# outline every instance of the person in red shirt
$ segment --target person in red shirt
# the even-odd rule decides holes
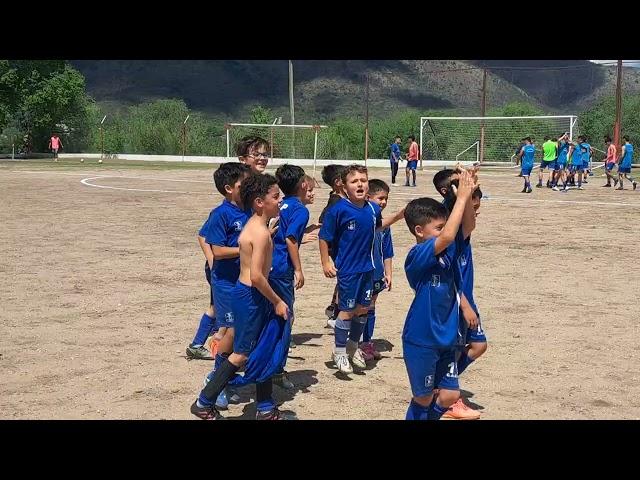
[[[49,143],[49,147],[52,151],[54,156],[54,161],[57,162],[58,160],[58,150],[62,148],[62,144],[61,140],[58,136],[58,135],[54,133],[51,137]]]
[[[418,157],[418,145],[415,141],[415,136],[411,135],[408,137],[410,141],[407,157],[406,176],[406,181],[405,186],[410,186],[409,182],[410,170],[412,173],[413,187],[416,187],[416,172]]]
[[[612,142],[610,136],[606,135],[604,139],[607,146],[607,151],[605,161],[605,171],[607,182],[603,187],[611,187],[611,182],[613,178],[615,184],[617,183],[611,172],[616,165],[616,158],[617,160],[616,151],[616,146]]]

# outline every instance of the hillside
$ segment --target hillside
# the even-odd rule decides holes
[[[483,71],[468,69],[475,64],[489,68],[487,105],[491,108],[515,101],[523,101],[537,105],[549,112],[575,112],[606,92],[611,92],[615,81],[615,68],[592,65],[572,70],[504,70],[511,66],[553,65],[554,61],[504,61],[388,60],[352,60],[318,61],[302,60],[294,62],[296,123],[324,121],[343,115],[364,115],[365,73],[370,75],[370,111],[373,116],[381,116],[403,108],[430,109],[453,109],[471,114],[478,114]],[[230,120],[245,121],[250,108],[257,104],[269,107],[288,122],[288,62],[284,60],[273,61],[151,60],[104,61],[82,60],[71,63],[85,75],[88,92],[108,109],[160,98],[181,98],[190,108]],[[625,69],[625,86],[631,91],[640,91],[640,75],[634,69]],[[584,65],[588,62],[567,60],[559,64]]]

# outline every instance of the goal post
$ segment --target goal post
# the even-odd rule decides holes
[[[470,117],[420,117],[420,162],[438,162],[471,161],[512,163],[513,154],[523,137],[531,137],[534,142],[541,147],[545,137],[557,138],[566,131],[572,140],[577,133],[577,115],[558,115],[554,116]]]
[[[325,138],[320,132],[328,127],[324,125],[296,125],[274,124],[232,123],[225,124],[226,136],[227,158],[235,157],[235,146],[239,140],[246,136],[260,136],[269,142],[269,156],[275,160],[313,160],[313,174],[315,178],[317,160],[323,150]]]

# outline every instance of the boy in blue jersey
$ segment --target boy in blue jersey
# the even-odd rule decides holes
[[[221,417],[213,402],[241,367],[245,365],[250,355],[256,347],[263,331],[274,315],[280,317],[282,321],[289,321],[289,309],[285,301],[276,294],[269,284],[267,277],[272,266],[273,242],[267,224],[270,219],[279,216],[280,194],[276,178],[268,174],[260,175],[253,174],[241,183],[241,203],[251,208],[253,212],[238,239],[240,254],[240,271],[233,293],[233,311],[235,315],[236,327],[232,352],[215,371],[207,384],[191,407],[191,413],[202,419],[215,420]],[[278,409],[272,397],[272,379],[268,378],[256,384],[257,420],[280,420],[285,418]],[[271,360],[267,354],[265,361]]]
[[[582,136],[578,136],[577,142],[570,144],[568,155],[571,159],[571,164],[570,171],[573,178],[577,177],[577,184],[579,190],[585,190],[582,186],[582,182],[584,170],[582,159],[583,154],[581,145],[583,140]]]
[[[457,361],[458,374],[462,373],[470,364],[484,354],[487,348],[487,342],[485,333],[480,322],[479,312],[474,300],[473,294],[474,276],[472,250],[470,236],[463,244],[458,263],[460,271],[462,285],[461,289],[478,318],[478,329],[468,329],[464,343],[464,348]],[[456,200],[452,187],[458,187],[458,175],[460,171],[446,169],[438,172],[434,176],[433,182],[436,189],[444,198],[443,203],[450,212],[453,208]],[[447,412],[443,417],[454,419],[479,419],[480,413],[471,409],[460,398]],[[472,194],[471,203],[477,219],[479,212],[482,194],[479,187]]]
[[[583,179],[583,183],[588,183],[588,177],[590,173],[591,158],[592,154],[592,150],[590,145],[587,141],[586,136],[581,136],[582,140],[580,143],[581,158],[584,171]]]
[[[323,271],[327,278],[338,278],[338,305],[340,312],[335,323],[335,347],[333,359],[339,371],[346,374],[353,373],[351,362],[359,368],[366,368],[366,363],[358,344],[366,323],[373,290],[373,244],[376,230],[389,226],[402,217],[403,209],[383,223],[380,208],[375,204],[367,200],[368,188],[368,177],[366,167],[359,165],[350,165],[342,172],[342,183],[347,198],[342,198],[326,211],[319,236],[320,252]],[[329,255],[329,244],[336,262]]]
[[[415,292],[415,297],[408,311],[403,331],[403,354],[413,396],[406,415],[406,420],[438,420],[459,398],[456,352],[464,337],[461,331],[460,310],[470,328],[477,328],[477,317],[461,289],[460,271],[457,264],[463,245],[475,227],[475,215],[470,201],[473,191],[478,187],[473,174],[463,170],[458,175],[458,187],[452,187],[456,200],[450,214],[445,205],[430,198],[415,199],[408,204],[405,211],[405,220],[410,231],[416,238],[416,244],[408,253],[404,264],[408,282]],[[433,394],[437,387],[438,395]]]
[[[391,171],[392,185],[396,186],[396,177],[398,172],[399,164],[402,158],[400,146],[401,142],[401,136],[396,136],[393,143],[390,146],[390,155],[389,159],[390,161]]]
[[[521,193],[531,193],[532,191],[530,180],[530,176],[534,165],[535,147],[530,137],[527,137],[522,140],[524,144],[517,155],[520,160],[521,166],[521,173],[524,180],[524,187]]]
[[[632,182],[633,190],[636,190],[637,186],[637,182],[630,176],[634,149],[631,143],[628,135],[624,135],[623,139],[625,143],[622,147],[618,161],[619,165],[618,170],[618,179],[620,186],[615,190],[623,190],[623,179],[626,178]],[[614,186],[618,183],[614,182]]]
[[[394,254],[390,226],[375,233],[373,252],[374,261],[373,292],[363,335],[363,342],[359,345],[365,361],[380,359],[382,355],[375,348],[372,340],[376,321],[376,313],[375,308],[378,294],[386,289],[390,291],[392,287],[392,261]],[[383,181],[378,179],[370,179],[369,184],[368,200],[380,206],[381,213],[386,208],[390,190],[389,186]]]
[[[324,167],[322,171],[322,178],[325,184],[329,186],[331,190],[327,204],[319,216],[319,223],[322,224],[327,210],[342,198],[344,198],[344,193],[341,176],[346,166],[333,164]],[[327,316],[327,327],[331,328],[335,328],[335,321],[339,312],[337,301],[338,289],[336,284],[330,305],[324,311]],[[334,259],[332,252],[331,245],[329,245],[329,255]]]
[[[232,306],[233,290],[239,274],[239,250],[237,241],[241,231],[250,215],[250,210],[245,210],[242,206],[240,195],[241,182],[250,174],[250,167],[246,164],[235,162],[229,162],[220,165],[214,174],[214,181],[217,189],[224,197],[223,202],[212,211],[204,234],[206,242],[211,245],[213,254],[216,259],[211,276],[214,293],[214,305],[219,338],[218,347],[214,362],[214,371],[232,351],[233,337],[234,316]],[[221,409],[226,402],[226,393],[223,392],[218,405]]]
[[[304,170],[298,166],[285,164],[278,167],[275,175],[284,197],[280,208],[279,227],[273,238],[273,266],[269,276],[269,284],[279,297],[283,299],[289,308],[293,320],[294,310],[295,291],[303,287],[305,281],[299,251],[309,219],[309,212],[305,205],[307,198],[308,185]],[[295,387],[282,370],[273,380],[284,388],[291,389]]]
[[[556,167],[554,171],[553,184],[552,189],[555,191],[559,191],[558,184],[561,179],[566,192],[567,182],[567,155],[569,147],[568,138],[568,133],[564,132],[560,137],[557,142],[558,158],[556,163]]]

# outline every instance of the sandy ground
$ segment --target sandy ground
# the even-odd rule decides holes
[[[0,162],[0,271],[4,279],[0,299],[0,418],[77,419],[190,419],[189,408],[212,362],[186,360],[184,349],[192,337],[208,298],[196,233],[211,208],[220,202],[219,194],[212,195],[211,167],[182,169],[37,162]],[[585,190],[559,194],[543,187],[526,196],[514,171],[481,171],[482,188],[486,195],[473,237],[477,299],[489,340],[489,351],[460,377],[462,390],[470,405],[481,410],[483,419],[640,419],[640,360],[636,343],[639,337],[637,302],[640,292],[640,273],[635,264],[640,202],[640,192],[601,189],[602,178],[592,178]],[[365,371],[343,380],[329,362],[334,334],[325,327],[324,311],[334,285],[322,275],[317,244],[305,245],[301,251],[307,284],[297,294],[294,350],[286,366],[297,389],[293,393],[274,387],[282,409],[295,412],[301,419],[403,419],[411,395],[402,357],[401,330],[412,296],[402,266],[413,240],[403,222],[393,227],[395,253],[393,290],[379,295],[376,337],[385,357]],[[435,196],[431,171],[419,172],[419,188],[394,187],[387,212],[394,211],[415,196]],[[242,404],[230,406],[227,418],[252,418],[255,412],[253,386],[242,390]],[[315,221],[329,193],[322,187],[310,212]],[[371,177],[388,178],[387,171],[373,171]],[[115,188],[98,188],[80,183],[87,177],[92,184]]]

